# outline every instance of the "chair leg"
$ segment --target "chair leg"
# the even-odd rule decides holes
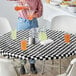
[[[26,60],[20,60],[20,63],[18,63],[13,57],[13,62],[16,62],[17,65],[14,66],[14,70],[16,71],[17,76],[21,76],[20,75],[18,72],[18,68],[20,68],[20,73],[23,74],[27,73],[27,69],[25,69],[24,65],[26,64]]]
[[[17,76],[20,76],[19,71],[18,73],[17,67],[14,67],[15,73],[16,71]]]
[[[52,65],[51,69],[53,70],[55,66],[54,64],[54,60],[52,60]]]
[[[73,56],[71,56],[71,61],[73,58]]]
[[[61,59],[59,59],[60,65],[59,69],[60,67],[60,75],[61,73]]]
[[[16,71],[17,76],[21,76],[20,75],[18,71],[18,67],[19,69],[20,65],[16,66],[18,65],[15,65],[12,63],[14,67],[15,73]],[[13,58],[12,57],[13,62],[17,62],[15,63],[20,64]]]
[[[25,60],[19,60],[21,61],[20,65],[24,65],[23,66],[28,62]],[[25,73],[28,74],[30,72],[28,72],[26,67],[24,67],[25,69]],[[20,68],[21,68],[21,67],[20,66]]]
[[[42,61],[42,74],[44,74],[44,73],[45,69],[44,71],[45,67],[45,61]]]
[[[52,65],[54,65],[54,60],[52,60]]]

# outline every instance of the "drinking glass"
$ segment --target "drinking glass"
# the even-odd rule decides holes
[[[25,9],[25,7],[23,6],[15,6],[14,10],[15,9],[17,11],[19,11]]]
[[[21,40],[21,50],[25,51],[26,49],[27,51],[27,47],[28,43],[27,40]]]
[[[42,41],[47,40],[47,36],[45,32],[40,32],[39,35],[39,40]]]
[[[64,39],[65,43],[70,43],[70,34],[64,34]]]
[[[43,27],[39,29],[39,33],[38,36],[40,41],[42,41],[47,40],[47,36],[45,27]]]
[[[26,3],[22,5],[16,4],[15,3],[14,9],[17,11],[23,10],[24,9],[29,10],[30,8],[29,4]]]
[[[33,19],[34,11],[35,10],[27,10],[27,16],[29,20],[32,20]]]
[[[13,40],[17,39],[17,30],[15,29],[11,31],[11,37]]]

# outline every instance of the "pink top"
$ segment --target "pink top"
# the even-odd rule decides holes
[[[35,10],[34,14],[35,13],[37,13],[39,18],[40,16],[41,18],[43,10],[43,6],[41,0],[25,0],[25,2],[23,3],[18,0],[7,0],[10,1],[17,1],[18,4],[23,5],[26,3],[27,3],[32,10]],[[21,10],[23,11],[19,11],[19,17],[21,17],[27,19],[27,12],[26,11],[28,10]]]

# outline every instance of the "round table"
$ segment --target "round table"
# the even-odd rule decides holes
[[[71,38],[70,43],[65,43],[64,40],[64,34],[67,33],[63,31],[63,32],[61,31],[47,30],[46,33],[48,37],[48,39],[51,39],[55,42],[51,43],[50,43],[46,45],[41,45],[40,42],[34,45],[30,44],[32,45],[28,45],[28,49],[25,51],[23,51],[21,50],[20,41],[24,39],[28,41],[30,35],[29,34],[29,30],[24,30],[26,31],[21,31],[17,32],[17,38],[16,40],[12,40],[10,36],[11,34],[10,32],[6,34],[5,34],[1,37],[0,38],[0,46],[1,50],[0,53],[4,56],[6,56],[20,59],[27,60],[31,59],[38,60],[49,60],[60,59],[60,65],[61,63],[61,59],[64,58],[71,56],[76,54],[76,36],[72,34],[70,34]],[[61,65],[60,66],[61,68]]]
[[[29,60],[28,59],[42,60],[46,60],[53,59],[51,60],[55,59],[59,59],[71,56],[71,55],[75,55],[76,53],[76,36],[72,34],[69,35],[71,35],[71,39],[70,43],[65,43],[64,40],[64,36],[65,32],[59,31],[48,30],[46,31],[48,38],[53,40],[55,42],[51,43],[50,43],[46,45],[45,46],[40,44],[41,43],[38,43],[34,45],[28,45],[28,49],[26,51],[22,51],[20,45],[20,41],[24,39],[27,40],[28,40],[29,36],[29,30],[25,30],[27,31],[21,31],[17,32],[17,38],[16,40],[12,40],[10,36],[11,33],[4,34],[0,39],[0,45],[1,51],[0,53],[3,55],[8,55],[6,56],[17,58]]]

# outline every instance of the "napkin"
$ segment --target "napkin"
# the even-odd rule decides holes
[[[51,39],[48,39],[40,42],[42,46],[43,45],[46,45],[50,43],[51,43],[55,42]]]

